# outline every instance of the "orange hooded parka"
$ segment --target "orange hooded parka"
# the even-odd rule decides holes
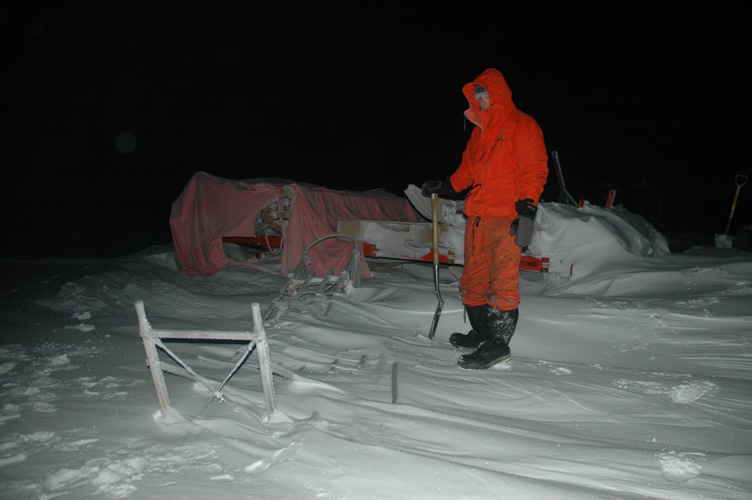
[[[533,118],[517,109],[512,100],[512,94],[501,72],[492,68],[484,71],[472,82],[465,85],[462,90],[470,106],[465,112],[466,118],[476,125],[464,151],[461,164],[449,180],[457,193],[472,187],[465,204],[465,215],[484,217],[498,216],[513,218],[517,216],[515,202],[519,200],[529,198],[537,205],[548,175],[548,159],[541,129]],[[487,109],[481,110],[474,94],[476,85],[482,86],[489,93],[490,103]]]

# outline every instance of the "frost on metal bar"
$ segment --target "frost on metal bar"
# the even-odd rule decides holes
[[[204,408],[215,398],[221,401],[226,400],[221,390],[250,354],[255,346],[258,357],[267,411],[269,417],[276,412],[276,405],[272,377],[272,372],[266,333],[263,326],[258,302],[252,304],[252,312],[254,327],[254,332],[176,330],[153,329],[147,319],[143,301],[136,301],[135,306],[139,323],[140,335],[144,344],[148,363],[155,386],[162,413],[166,413],[170,406],[170,402],[164,376],[165,371],[172,373],[178,372],[201,383],[210,391],[212,397]],[[221,384],[214,388],[210,386],[211,382],[203,378],[194,371],[162,342],[163,339],[206,340],[226,340],[249,341],[248,345],[241,357]],[[160,362],[158,349],[163,349],[181,368],[163,366]]]

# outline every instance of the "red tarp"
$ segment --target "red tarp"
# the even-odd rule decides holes
[[[337,232],[337,221],[360,220],[404,221],[424,221],[406,198],[401,198],[383,191],[361,192],[338,191],[305,184],[251,180],[238,181],[219,178],[204,172],[197,172],[173,204],[170,219],[177,263],[185,273],[200,274],[212,274],[231,264],[241,264],[226,256],[222,244],[222,236],[255,236],[259,210],[278,200],[284,189],[293,194],[286,229],[283,236],[281,274],[286,277],[296,268],[306,247],[317,238]],[[321,277],[329,270],[339,273],[345,269],[353,247],[352,243],[329,238],[314,246],[309,252],[311,267]],[[367,278],[370,274],[367,264],[362,260],[362,277]]]

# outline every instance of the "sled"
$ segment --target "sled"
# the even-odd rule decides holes
[[[425,246],[425,238],[426,232],[431,230],[431,223],[413,223],[382,221],[355,220],[338,222],[337,231],[354,237],[358,239],[358,234],[372,232],[377,225],[380,231],[405,233],[403,237],[404,244],[396,248],[392,246],[386,247],[381,246],[377,243],[362,242],[362,254],[369,258],[381,258],[425,262],[433,262],[433,253],[431,248]],[[257,236],[227,236],[223,238],[223,242],[256,247],[263,251],[276,251],[282,246],[282,237],[275,236],[255,235]],[[551,266],[549,258],[530,255],[521,255],[520,270],[541,273],[548,273]],[[440,242],[439,249],[439,263],[449,265],[462,265],[463,261],[458,259],[457,254],[454,249]],[[440,226],[439,231],[443,233],[446,229]]]
[[[264,321],[269,321],[278,318],[282,311],[286,309],[282,302],[298,299],[308,294],[328,296],[341,293],[345,290],[346,286],[351,285],[357,288],[360,284],[361,272],[360,252],[358,242],[349,235],[340,233],[333,233],[317,239],[308,245],[302,255],[298,265],[288,278],[280,290],[278,296],[271,304],[264,315]],[[330,269],[323,278],[316,277],[311,267],[311,260],[309,252],[315,245],[329,238],[347,239],[354,245],[345,269],[340,273],[335,275]]]

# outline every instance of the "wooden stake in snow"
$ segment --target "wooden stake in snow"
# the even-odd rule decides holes
[[[268,344],[265,331],[263,327],[260,310],[258,303],[252,303],[252,313],[254,325],[254,332],[213,331],[174,330],[161,330],[153,329],[147,319],[143,301],[136,301],[135,306],[139,322],[139,328],[161,409],[163,415],[170,407],[170,401],[164,377],[164,371],[171,371],[162,367],[158,353],[158,348],[162,349],[182,367],[182,371],[206,387],[213,396],[207,405],[215,398],[224,401],[224,395],[220,392],[245,359],[252,352],[254,345],[259,358],[259,364],[267,411],[270,416],[276,412],[276,406]],[[211,383],[196,373],[162,342],[162,339],[219,340],[237,340],[249,342],[244,356],[235,365],[223,382],[216,388],[209,387]]]

